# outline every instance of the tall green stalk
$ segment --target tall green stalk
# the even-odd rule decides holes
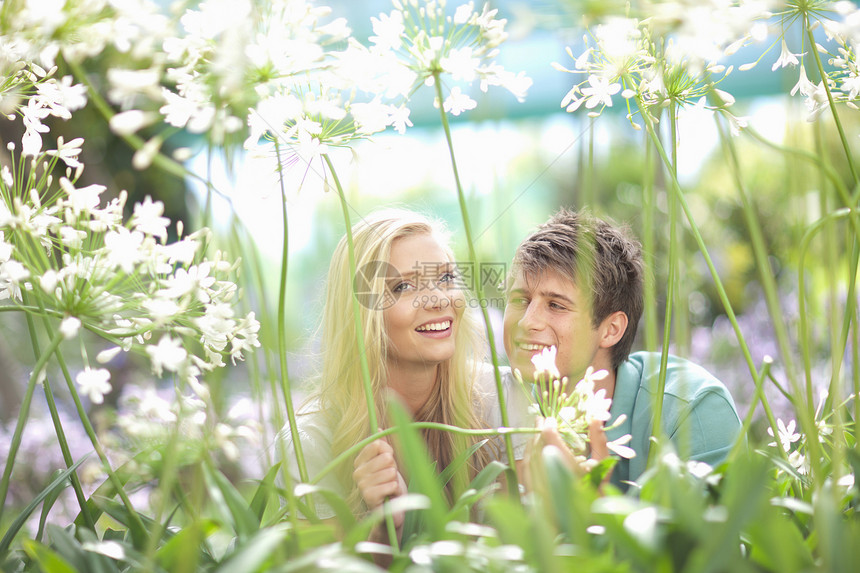
[[[827,78],[827,74],[823,66],[814,35],[814,30],[809,19],[809,12],[803,11],[803,28],[807,35],[811,48],[809,51],[812,55],[819,73],[822,79],[822,83],[827,97],[829,106],[847,159],[849,169],[855,185],[855,194],[860,192],[860,176],[858,174],[849,143],[837,111],[833,97]]]
[[[439,106],[441,120],[447,143],[457,190],[459,206],[463,221],[470,262],[477,265],[477,258],[474,246],[470,221],[464,193],[458,171],[448,119],[442,105],[444,99],[442,91],[440,73],[436,72],[434,76],[434,85]],[[495,346],[495,341],[487,307],[483,304],[478,304],[481,308],[490,350],[500,410],[502,426],[509,427],[505,396],[498,365],[498,358]],[[511,436],[505,433],[504,440],[508,464],[512,470],[516,467]],[[512,493],[517,493],[518,498],[516,478],[514,472],[510,472],[508,483]],[[480,280],[477,280],[475,290],[479,303],[484,301],[483,287]]]
[[[749,233],[754,256],[766,302],[782,357],[788,379],[793,383],[796,379],[795,368],[789,334],[784,319],[784,313],[780,306],[778,290],[769,260],[763,234],[753,202],[746,189],[741,172],[741,168],[734,142],[726,133],[724,124],[720,120],[716,121],[724,153],[727,157],[736,188],[741,199],[742,209]]]
[[[324,154],[323,157],[336,188],[342,209],[346,231],[351,287],[353,316],[356,334],[356,340],[359,351],[361,372],[371,432],[376,433],[380,430],[367,357],[363,326],[361,319],[360,306],[353,279],[357,274],[351,219],[349,213],[349,207],[342,187],[333,164],[328,154]],[[399,544],[390,506],[386,500],[384,509],[387,533],[389,538],[389,544],[395,552],[399,552]]]
[[[287,350],[286,337],[286,294],[288,267],[288,250],[289,244],[287,202],[286,193],[282,170],[279,170],[279,181],[282,203],[282,217],[283,231],[282,254],[279,289],[278,320],[277,326],[281,385],[300,476],[302,482],[308,482],[308,474],[298,430],[292,398],[286,355]],[[275,146],[279,166],[280,164],[280,148],[279,143],[276,139]]]
[[[42,383],[45,396],[63,458],[67,468],[73,466],[74,462],[59,415],[50,384],[47,379]],[[69,477],[74,492],[82,513],[85,522],[93,530],[95,525],[87,504],[77,472],[72,472]],[[31,343],[36,357],[41,355],[35,322],[31,313],[27,312],[25,315]],[[29,297],[28,293],[22,292],[23,301],[27,301]],[[42,318],[47,322],[47,315]]]
[[[294,452],[296,457],[300,480],[305,483],[308,481],[308,474],[304,457],[292,400],[291,386],[289,381],[286,354],[286,334],[285,329],[287,272],[288,268],[288,249],[289,243],[288,230],[288,219],[286,193],[281,162],[279,141],[275,139],[275,146],[279,169],[279,182],[282,204],[282,223],[283,227],[282,256],[279,288],[277,333],[281,388],[290,428]],[[298,526],[298,508],[292,484],[292,480],[286,464],[287,456],[286,447],[282,440],[277,440],[284,464],[282,473],[286,487],[291,521],[295,531]],[[314,511],[313,503],[310,503],[310,511]],[[298,536],[292,538],[297,542]]]
[[[2,517],[6,502],[12,470],[14,466],[17,453],[20,447],[24,429],[28,420],[31,403],[36,384],[45,369],[47,362],[51,355],[59,346],[64,337],[57,331],[44,351],[39,355],[28,382],[27,388],[20,407],[20,411],[9,447],[9,452],[3,474],[0,480],[0,519]]]
[[[644,319],[645,349],[651,351],[656,348],[658,335],[657,316],[658,305],[657,300],[655,278],[656,273],[655,254],[657,250],[655,234],[655,215],[656,211],[655,182],[655,161],[653,155],[653,147],[648,144],[646,133],[645,138],[645,167],[642,186],[643,208],[642,222],[643,228],[642,237],[646,266],[652,271],[646,274],[644,285]]]

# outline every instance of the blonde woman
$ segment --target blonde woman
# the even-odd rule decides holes
[[[371,434],[353,313],[353,283],[358,295],[369,372],[379,425],[388,427],[387,403],[389,396],[401,400],[415,421],[430,421],[468,428],[486,427],[482,419],[495,401],[482,359],[485,344],[472,313],[467,310],[467,298],[442,224],[406,210],[386,210],[366,217],[352,227],[357,275],[350,274],[346,236],[340,242],[331,259],[321,331],[321,374],[318,387],[298,415],[299,436],[311,478],[334,458]],[[351,462],[344,463],[320,484],[342,495],[357,514],[377,507],[385,498],[405,494],[404,469],[398,462],[398,454],[387,439],[380,439],[365,447]],[[422,432],[429,452],[439,472],[475,440],[435,429]],[[480,450],[470,459],[471,476],[491,459],[486,447]],[[318,516],[333,517],[332,509],[317,501]],[[447,495],[463,484],[449,481]],[[298,476],[295,460],[290,460],[293,475]],[[402,525],[403,515],[395,516],[396,526]],[[286,428],[289,445],[293,442]]]

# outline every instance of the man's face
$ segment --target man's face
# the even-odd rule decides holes
[[[547,271],[538,276],[526,276],[518,270],[508,294],[504,318],[504,345],[511,367],[520,370],[525,381],[534,379],[534,369],[531,358],[547,346],[557,346],[557,367],[562,376],[567,376],[572,383],[579,381],[590,364],[599,369],[607,366],[595,363],[600,347],[598,330],[593,327],[591,314],[587,299],[572,281],[553,271]],[[601,363],[606,353],[605,348],[600,357]]]

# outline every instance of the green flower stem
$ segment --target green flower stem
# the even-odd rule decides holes
[[[733,328],[753,379],[757,378],[758,372],[727,295],[696,223],[693,217],[676,176],[670,167],[671,163],[656,133],[654,124],[648,111],[641,100],[637,100],[643,120],[646,125],[646,131],[651,139],[654,146],[663,162],[667,167],[672,180],[671,188],[686,216],[700,252],[703,256],[711,274],[714,284],[727,316]],[[777,425],[764,394],[762,392],[762,403],[775,436],[778,436]],[[787,460],[787,455],[782,449],[778,448],[782,456]],[[665,365],[661,362],[661,371],[665,369]],[[664,332],[664,348],[666,344],[666,337]],[[667,301],[667,305],[670,305],[671,297]],[[670,266],[672,261],[670,256]]]
[[[735,185],[741,199],[743,213],[749,232],[754,255],[769,312],[789,381],[794,387],[796,379],[795,368],[788,329],[784,321],[784,314],[780,306],[777,286],[768,257],[764,238],[754,205],[747,191],[741,175],[741,169],[736,147],[726,133],[724,123],[718,120],[716,122],[724,152],[728,159]]]
[[[656,348],[658,335],[657,316],[657,300],[654,273],[654,254],[656,253],[655,222],[656,203],[654,179],[655,175],[653,151],[653,147],[647,144],[647,135],[646,133],[645,158],[645,167],[642,186],[643,192],[643,248],[646,258],[646,264],[652,269],[652,273],[647,273],[644,285],[645,331],[645,349],[652,351]]]
[[[288,219],[286,193],[282,170],[279,170],[279,182],[282,200],[282,213],[283,231],[282,260],[279,289],[278,324],[278,337],[281,383],[283,393],[301,481],[307,482],[308,474],[301,444],[299,437],[295,413],[292,400],[291,387],[288,376],[285,323],[286,319],[286,295],[289,239],[288,234]],[[276,139],[275,144],[278,160],[280,166],[280,148]]]
[[[353,316],[356,333],[356,340],[359,351],[364,393],[367,404],[369,421],[371,431],[378,432],[380,428],[378,420],[369,367],[367,360],[363,326],[361,322],[360,305],[355,289],[355,280],[351,287],[352,301]],[[349,213],[349,207],[342,187],[333,164],[328,154],[322,156],[332,177],[340,202],[346,230],[350,277],[355,277],[357,272],[351,219]]]
[[[417,429],[431,429],[445,431],[461,435],[476,436],[488,436],[497,435],[508,436],[512,434],[540,434],[541,429],[534,427],[523,428],[483,429],[463,428],[456,426],[435,422],[414,422],[409,425]],[[340,465],[356,454],[365,446],[378,439],[392,434],[398,431],[397,426],[378,431],[357,443],[347,450],[341,453],[330,462],[311,480],[310,484],[315,484]]]
[[[826,93],[829,105],[842,145],[855,186],[860,193],[860,176],[857,171],[855,165],[848,140],[838,114],[828,81],[828,77],[824,69],[814,36],[814,31],[810,24],[808,12],[803,11],[803,28],[808,36],[810,48],[810,52],[813,56],[817,68],[822,79],[822,84]]]
[[[51,350],[55,355],[68,387],[69,393],[73,400],[82,424],[107,474],[118,494],[130,517],[134,523],[137,531],[145,533],[146,529],[143,522],[131,503],[123,484],[114,471],[102,447],[80,398],[58,345]],[[57,332],[53,337],[62,337],[61,333]]]
[[[374,397],[366,351],[363,326],[361,321],[359,301],[355,289],[355,281],[351,280],[351,285],[353,317],[356,334],[356,340],[359,351],[363,385],[368,412],[369,422],[372,432],[379,432],[380,428],[376,408],[376,402]],[[349,277],[354,278],[357,272],[356,265],[354,244],[349,209],[344,192],[329,154],[322,154],[331,175],[340,200],[346,231],[349,265]],[[387,499],[384,503],[384,512],[387,532],[389,540],[389,546],[394,550],[395,554],[399,553],[399,542],[390,505]]]
[[[259,334],[263,344],[262,352],[272,400],[268,402],[263,396],[264,391],[262,380],[263,376],[256,351],[247,360],[252,387],[254,391],[259,410],[258,414],[261,421],[266,420],[266,413],[263,408],[269,402],[273,418],[276,437],[278,432],[284,427],[284,417],[278,392],[277,379],[273,374],[276,370],[269,347],[265,342],[270,339],[267,333],[270,321],[264,321],[260,329],[267,328]],[[256,295],[259,307],[260,315],[266,317],[272,315],[266,295],[264,274],[262,268],[259,251],[253,240],[247,234],[240,236],[238,230],[243,227],[238,219],[235,224],[230,226],[235,252],[245,251],[247,256],[243,257],[243,261],[246,265],[246,272],[253,277],[252,281],[256,288]],[[271,453],[267,448],[264,454],[267,466],[272,465]],[[267,444],[271,441],[268,436],[269,424],[263,424]]]
[[[463,220],[470,261],[475,265],[477,261],[465,197],[458,171],[448,119],[443,107],[444,98],[442,92],[440,73],[436,71],[433,76],[435,89],[442,123],[450,156],[458,197],[461,214]],[[508,427],[508,416],[495,345],[495,341],[488,311],[485,305],[480,304],[485,326],[491,356],[500,410],[502,426]],[[505,435],[504,440],[508,464],[512,470],[516,468],[516,464],[513,453],[513,446],[509,435]],[[518,485],[513,471],[508,483],[511,494],[518,498]],[[476,293],[480,303],[484,300],[483,287],[480,280],[476,282]]]
[[[162,523],[162,518],[167,510],[168,504],[172,502],[171,491],[175,485],[179,467],[178,458],[178,446],[180,442],[180,432],[182,411],[177,416],[176,424],[170,433],[162,459],[162,463],[158,478],[158,488],[161,493],[155,514],[152,520],[153,528],[147,540],[145,555],[146,571],[156,571],[156,554],[166,529],[166,523]]]
[[[279,169],[279,183],[282,201],[283,243],[282,241],[282,260],[279,285],[277,334],[281,389],[283,396],[299,473],[299,479],[303,482],[307,482],[308,474],[299,433],[293,404],[286,357],[286,295],[288,260],[288,248],[289,244],[287,202],[280,153],[279,141],[275,139],[275,146]],[[278,439],[281,456],[284,461],[282,472],[287,493],[288,503],[293,530],[297,530],[298,524],[298,507],[292,484],[292,479],[286,462],[287,456],[286,447],[283,440]],[[314,510],[313,503],[310,511]]]
[[[703,257],[708,267],[718,294],[728,318],[734,330],[751,375],[755,376],[757,371],[749,349],[721,280],[712,260],[678,181],[670,171],[672,178],[672,191],[677,196],[690,226],[690,230]],[[638,104],[649,135],[664,164],[668,166],[671,164],[661,143],[656,134],[654,124],[643,101],[638,100]]]
[[[769,359],[763,362],[761,370],[757,373],[754,379],[755,387],[755,391],[754,395],[742,424],[742,428],[738,439],[735,443],[727,459],[734,460],[741,451],[745,449],[747,444],[745,438],[748,434],[754,418],[755,410],[758,403],[762,403],[769,421],[771,423],[775,422],[764,392],[764,381],[769,373],[772,362]],[[776,432],[776,428],[772,427],[772,431]]]
[[[24,428],[27,421],[34,391],[38,380],[51,354],[57,349],[63,338],[61,332],[56,332],[45,350],[38,358],[29,379],[28,384],[20,409],[16,425],[9,448],[9,452],[3,474],[0,480],[0,518],[2,518],[8,492],[11,475],[17,453],[20,447]]]
[[[833,185],[843,202],[845,207],[853,207],[854,200],[837,172],[829,165],[821,161],[820,157],[807,151],[777,144],[767,139],[751,127],[745,127],[742,132],[759,142],[775,150],[788,155],[792,155],[805,160],[816,165]]]
[[[661,433],[663,400],[667,376],[668,355],[671,336],[671,328],[674,321],[680,324],[680,319],[673,315],[675,303],[681,303],[678,272],[678,252],[679,240],[677,235],[678,207],[677,194],[669,194],[669,228],[668,271],[666,303],[663,331],[663,340],[661,349],[657,391],[654,396],[654,409],[652,435],[659,437]],[[672,180],[676,181],[677,171],[676,167],[677,159],[675,102],[670,104],[670,119],[672,148],[672,159],[666,166],[672,176]],[[656,458],[657,450],[652,448],[649,452],[648,466],[652,464]],[[677,334],[680,329],[675,329]],[[657,138],[656,134],[652,135]]]
[[[59,414],[49,382],[45,380],[43,387],[47,403],[63,458],[68,468],[75,464],[71,454],[67,439],[60,420]],[[87,525],[90,529],[95,530],[95,523],[90,513],[77,472],[72,472],[69,477],[82,514]],[[31,314],[25,313],[31,343],[35,356],[41,356],[35,322]],[[26,298],[29,293],[21,293]],[[47,322],[48,318],[43,318]]]
[[[803,344],[801,349],[804,362],[804,369],[807,374],[806,381],[807,408],[797,408],[802,428],[808,437],[806,442],[810,452],[809,456],[816,484],[824,482],[818,481],[823,477],[820,456],[820,445],[814,410],[815,406],[812,388],[811,371],[811,361],[809,355],[809,344]],[[857,218],[857,210],[844,208],[827,215],[817,221],[808,229],[801,240],[798,271],[798,283],[799,325],[799,336],[801,340],[809,340],[805,303],[805,265],[804,260],[812,238],[827,225],[845,217]],[[848,296],[854,296],[854,281],[852,280]],[[853,315],[853,310],[851,314],[846,315],[846,329]],[[858,249],[855,242],[854,255],[854,263],[857,259]],[[851,268],[856,275],[857,269],[856,264],[852,264]]]
[[[682,277],[685,271],[686,253],[683,242],[679,236],[677,229],[680,222],[677,201],[673,201],[670,195],[670,260],[675,261],[675,270],[674,274],[676,303],[674,313],[675,342],[680,353],[685,356],[689,351],[690,341],[688,292],[687,294]],[[671,171],[673,180],[677,180],[678,167],[678,131],[677,104],[673,99],[669,107],[669,123],[671,142],[671,166],[667,166]]]

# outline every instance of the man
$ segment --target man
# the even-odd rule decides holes
[[[607,456],[606,442],[630,433],[635,458],[618,460],[610,480],[623,490],[646,470],[657,399],[662,399],[660,434],[669,437],[682,458],[716,465],[726,458],[742,427],[732,398],[725,386],[701,367],[679,358],[669,356],[664,395],[657,397],[661,355],[647,352],[630,353],[643,307],[643,265],[640,245],[626,235],[623,229],[588,214],[562,209],[519,245],[513,260],[504,321],[504,344],[512,369],[518,369],[527,383],[533,381],[534,367],[530,359],[547,347],[556,346],[558,372],[573,385],[582,378],[588,367],[609,372],[605,378],[595,382],[595,391],[603,388],[612,401],[608,426],[612,426],[622,414],[627,419],[606,432],[598,425],[591,430],[592,458],[599,459]],[[541,436],[544,443],[561,447],[571,465],[575,464],[556,430],[547,427]],[[513,409],[522,409],[521,399],[514,398]]]

